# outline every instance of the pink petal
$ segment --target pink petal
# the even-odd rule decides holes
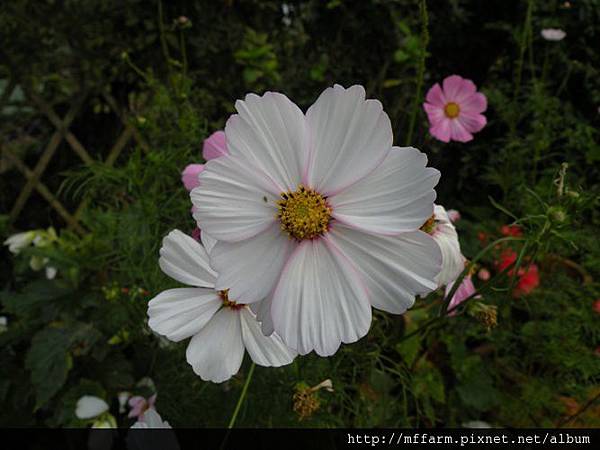
[[[440,83],[436,83],[435,85],[430,88],[426,95],[426,102],[432,104],[430,105],[437,106],[443,108],[447,102],[446,97],[439,84]]]
[[[452,298],[448,306],[448,311],[454,308],[464,301],[476,292],[476,290],[472,281],[471,276],[466,276],[462,281]],[[446,286],[446,294],[447,296],[452,289],[455,282],[451,283]],[[449,312],[448,316],[453,316],[456,314],[456,310]],[[481,296],[475,296],[478,298]]]
[[[459,120],[455,119],[450,121],[451,139],[455,141],[463,142],[467,142],[473,140],[473,135],[468,131],[465,128]]]
[[[203,147],[203,157],[206,161],[220,157],[228,154],[226,138],[225,132],[220,130],[213,133],[208,138],[204,140]]]
[[[443,142],[449,142],[451,138],[451,132],[450,119],[444,118],[432,125],[429,131],[435,138]]]
[[[204,165],[200,164],[190,164],[182,171],[181,179],[186,189],[190,191],[199,185],[198,175],[204,170]]]
[[[443,80],[443,88],[445,97],[448,102],[462,103],[460,102],[476,92],[476,85],[470,80],[465,79],[457,75],[452,75]]]
[[[487,121],[485,116],[480,114],[461,113],[457,119],[467,132],[474,133],[479,131],[486,125]]]
[[[424,103],[423,106],[426,112],[431,126],[437,125],[437,122],[446,118],[444,111],[444,108],[439,106],[427,103]]]
[[[477,92],[465,98],[461,101],[460,106],[461,113],[468,113],[475,114],[484,112],[487,108],[487,99],[485,95],[481,93]]]

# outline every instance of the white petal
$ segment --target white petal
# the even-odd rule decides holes
[[[77,401],[75,414],[77,418],[82,419],[90,419],[98,416],[107,411],[108,411],[109,407],[107,403],[102,399],[94,396],[84,395]]]
[[[219,241],[211,254],[213,265],[219,274],[216,285],[217,290],[229,289],[229,299],[243,303],[250,303],[262,300],[273,290],[285,263],[296,244],[286,234],[282,232],[277,224],[273,224],[268,230],[250,239],[240,242],[230,243]]]
[[[339,224],[330,231],[331,238],[340,249],[355,265],[367,287],[371,306],[395,314],[401,314],[413,305],[415,296],[437,289],[435,278],[441,268],[441,254],[438,246],[430,236],[420,231],[402,233],[396,236],[373,235],[349,228]]]
[[[436,226],[432,236],[440,248],[442,256],[442,270],[436,278],[438,286],[446,285],[456,279],[465,268],[465,258],[462,254],[456,230],[443,207],[439,205],[435,205],[435,214]]]
[[[186,354],[188,363],[193,367],[194,372],[204,380],[219,383],[225,381],[238,372],[240,368],[244,354],[244,345],[242,339],[240,317],[240,313],[229,308],[222,308],[202,330],[192,338],[187,348]]]
[[[212,237],[207,233],[201,231],[200,235],[202,244],[204,247],[208,255],[210,255],[212,251],[212,250],[217,242],[217,240]]]
[[[364,87],[356,85],[346,89],[337,85],[325,90],[307,112],[307,119],[311,135],[310,158],[306,183],[324,195],[333,195],[364,177],[382,162],[392,147],[392,131],[390,121],[378,100],[365,100]]]
[[[275,367],[286,365],[292,362],[296,355],[296,352],[286,346],[278,335],[274,333],[269,336],[265,336],[261,330],[261,326],[252,312],[247,307],[240,310],[242,330],[242,335],[245,347],[253,361],[260,366]]]
[[[251,164],[245,157],[228,155],[210,161],[205,165],[205,169],[200,175],[200,185],[192,190],[190,194],[194,209],[193,215],[201,229],[219,241],[237,241],[249,238],[265,230],[274,222],[277,211],[276,201],[280,199],[281,190],[271,181],[265,173]]]
[[[290,257],[282,273],[280,281],[274,292],[271,310],[275,330],[289,347],[296,349],[301,354],[306,354],[314,349],[320,356],[328,356],[334,354],[342,342],[347,343],[355,342],[366,334],[371,322],[371,310],[366,290],[356,270],[347,258],[334,248],[324,239],[306,240],[301,243]]]
[[[216,279],[216,272],[210,267],[208,255],[202,245],[192,238],[178,230],[172,230],[163,240],[163,244],[160,250],[160,255],[159,264],[164,273],[176,280],[188,285],[203,287],[213,287]]]
[[[27,232],[22,232],[12,235],[5,240],[3,244],[8,246],[10,252],[14,254],[18,254],[21,250],[30,245],[36,237],[36,231],[25,231]]]
[[[425,167],[427,163],[427,156],[418,150],[410,147],[404,148],[394,147],[380,166],[368,175],[347,189],[329,199],[329,202],[333,209],[333,216],[342,222],[365,231],[384,234],[396,234],[400,232],[417,230],[433,213],[433,204],[436,194],[433,188],[439,182],[440,174],[436,169]]]
[[[195,288],[179,288],[164,291],[150,301],[148,305],[149,326],[156,332],[167,337],[171,340],[177,342],[198,333],[213,316],[222,305],[222,301],[218,295],[213,289]]]
[[[261,325],[262,332],[265,336],[269,336],[274,333],[274,327],[271,314],[272,296],[269,296],[263,300],[259,302],[250,303],[249,307],[256,316]]]
[[[167,429],[172,428],[167,422],[162,420],[161,416],[158,413],[154,408],[149,408],[144,412],[143,417],[143,421],[146,425],[145,429],[146,428],[152,428]],[[134,428],[134,426],[131,427]]]
[[[272,179],[281,192],[295,189],[301,178],[303,170],[307,162],[308,148],[308,134],[306,120],[301,110],[283,94],[271,92],[267,92],[261,97],[254,94],[248,94],[244,101],[238,100],[235,105],[239,114],[231,117],[227,122],[225,130],[229,152],[234,156],[243,155]]]

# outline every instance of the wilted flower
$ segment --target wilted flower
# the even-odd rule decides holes
[[[487,108],[487,100],[484,94],[477,92],[476,86],[471,80],[465,79],[457,75],[452,75],[443,80],[443,90],[437,82],[426,94],[426,102],[423,106],[427,113],[430,124],[430,133],[436,138],[444,142],[454,141],[467,142],[473,139],[472,133],[479,132],[487,123],[486,117],[482,114]]]
[[[489,331],[497,325],[497,307],[494,305],[490,305],[479,302],[474,303],[469,312],[472,315]]]
[[[548,41],[559,41],[563,40],[566,36],[566,32],[561,29],[557,29],[549,28],[547,29],[543,29],[540,33],[543,38]]]
[[[196,287],[171,289],[163,292],[150,301],[148,306],[149,326],[156,332],[175,342],[191,337],[186,354],[188,362],[202,379],[217,382],[222,382],[228,379],[239,370],[246,349],[255,363],[262,366],[280,366],[291,363],[296,353],[287,348],[276,334],[265,336],[261,331],[259,322],[249,307],[230,298],[228,290],[218,290],[213,287],[218,274],[209,266],[209,256],[216,242],[203,232],[201,236],[204,246],[178,230],[174,230],[164,238],[159,262],[161,269],[175,280]]]
[[[420,229],[431,235],[440,248],[442,257],[442,264],[440,273],[435,278],[439,287],[447,285],[456,279],[464,268],[465,259],[461,252],[460,245],[455,227],[451,222],[445,209],[440,205],[434,205],[434,215],[427,220]]]
[[[413,304],[415,295],[433,290],[441,259],[439,249],[433,240],[418,229],[432,213],[439,171],[426,167],[427,156],[413,148],[392,147],[392,128],[380,102],[365,99],[365,91],[360,85],[346,89],[338,85],[325,90],[305,114],[283,94],[268,92],[261,97],[251,94],[235,104],[238,112],[229,119],[225,130],[229,155],[210,161],[200,176],[200,185],[191,192],[198,226],[219,241],[211,257],[213,265],[219,273],[215,289],[229,289],[230,296],[244,303],[253,303],[268,298],[258,317],[266,323],[270,322],[286,344],[303,355],[313,350],[321,356],[333,355],[342,343],[355,342],[367,333],[371,322],[371,306],[395,313],[402,313]]]
[[[299,383],[296,387],[296,391],[293,397],[293,409],[298,415],[298,419],[301,421],[313,415],[320,407],[320,401],[316,393],[321,389],[325,389],[329,392],[333,392],[333,386],[331,380],[327,379],[313,387],[308,387],[303,383]]]
[[[77,401],[75,414],[77,418],[84,420],[91,419],[99,416],[108,411],[109,405],[102,399],[94,396],[86,395],[83,396]]]

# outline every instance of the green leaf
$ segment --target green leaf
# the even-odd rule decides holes
[[[36,401],[35,410],[45,405],[65,383],[69,371],[72,365],[72,361],[68,352],[71,341],[70,336],[67,330],[63,328],[45,328],[34,335],[31,347],[26,357],[25,365],[27,369],[31,371],[31,380],[34,386],[36,394]]]

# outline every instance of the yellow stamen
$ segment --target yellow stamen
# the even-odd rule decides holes
[[[328,231],[328,226],[331,219],[332,209],[328,204],[325,197],[312,189],[299,185],[295,192],[287,192],[281,194],[282,199],[277,202],[279,210],[276,217],[281,221],[281,229],[287,233],[291,237],[298,240],[308,239],[312,239],[321,235]]]
[[[453,102],[450,102],[445,105],[444,110],[446,117],[451,118],[455,118],[459,115],[460,111],[460,108],[458,104]]]
[[[224,289],[226,290],[219,291],[218,293],[221,298],[223,303],[223,307],[225,307],[230,308],[235,310],[243,308],[245,304],[238,303],[229,299],[228,295],[229,289]]]

